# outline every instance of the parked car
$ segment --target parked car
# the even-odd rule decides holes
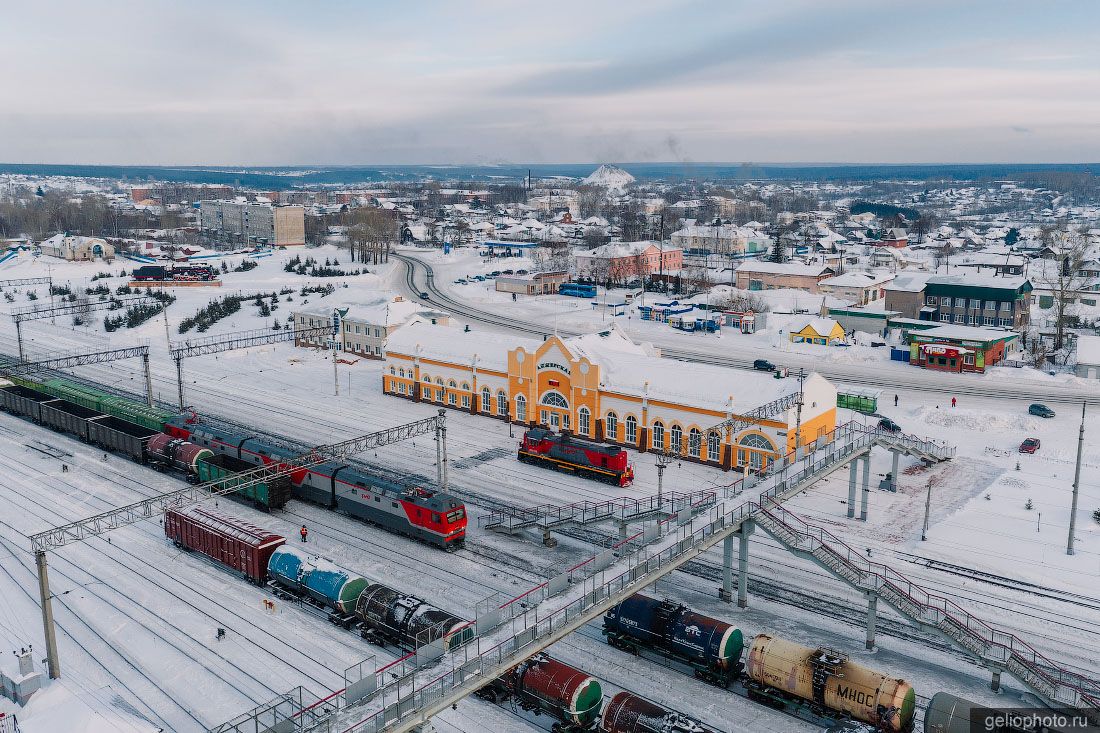
[[[1027,438],[1020,444],[1019,452],[1022,453],[1034,454],[1040,447],[1041,443],[1038,438]]]
[[[515,272],[511,269],[507,269],[502,271],[501,270],[501,274],[506,275],[511,275]]]
[[[426,291],[422,291],[419,293],[419,297],[423,299],[429,299],[429,295]]]
[[[1054,418],[1056,415],[1055,411],[1045,405],[1038,403],[1034,403],[1029,406],[1028,414],[1046,418]]]
[[[520,269],[516,271],[517,276],[518,275],[525,275],[529,274],[527,270],[524,269]]]
[[[758,359],[753,362],[753,368],[762,371],[776,371],[776,366],[766,359]]]
[[[878,424],[878,428],[883,431],[896,434],[901,432],[901,427],[894,421],[888,418],[881,418]]]

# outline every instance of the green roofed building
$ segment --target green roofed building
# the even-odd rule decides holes
[[[1028,278],[1017,276],[1002,276],[966,272],[961,274],[935,275],[926,281],[921,318],[945,324],[986,328],[999,327],[1020,331],[1025,330],[1029,322],[1030,293],[1034,289]]]

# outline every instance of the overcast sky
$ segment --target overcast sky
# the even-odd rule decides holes
[[[5,3],[0,28],[3,65],[0,101],[0,162],[155,164],[343,164],[702,161],[807,162],[1100,162],[1100,0],[921,0],[794,0],[682,2],[647,0],[468,0],[464,2],[204,2],[35,1]]]

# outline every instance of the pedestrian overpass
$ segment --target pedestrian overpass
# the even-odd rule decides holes
[[[804,523],[780,505],[843,466],[864,459],[874,446],[936,462],[954,457],[953,446],[849,423],[775,463],[768,476],[747,476],[722,490],[722,498],[704,512],[681,512],[652,525],[504,603],[490,597],[476,609],[473,638],[462,647],[446,650],[442,639],[422,646],[398,663],[373,671],[359,669],[347,688],[326,698],[322,716],[314,708],[301,711],[295,729],[331,733],[376,733],[410,731],[523,661],[604,614],[608,609],[719,544],[724,543],[723,597],[732,600],[732,541],[739,539],[738,603],[744,606],[747,598],[748,537],[758,525],[796,554],[813,559],[843,581],[868,594],[868,636],[871,641],[878,598],[924,629],[944,635],[993,670],[995,683],[1006,670],[1053,704],[1094,711],[1100,706],[1100,684],[1057,666],[1016,636],[980,621],[952,602],[923,589],[884,565],[868,562],[826,531]],[[854,470],[850,491],[856,490]]]

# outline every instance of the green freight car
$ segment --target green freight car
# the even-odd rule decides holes
[[[281,509],[291,497],[292,489],[289,476],[283,476],[273,480],[248,487],[229,496],[248,502],[263,510]],[[224,480],[242,472],[257,468],[253,464],[225,455],[213,455],[199,459],[196,463],[196,469],[199,482],[204,483]],[[233,485],[231,481],[225,484],[226,489]]]
[[[54,396],[65,399],[80,405],[156,431],[161,431],[165,423],[172,415],[166,411],[150,407],[144,403],[98,390],[64,379],[57,378],[45,381],[34,387]]]

